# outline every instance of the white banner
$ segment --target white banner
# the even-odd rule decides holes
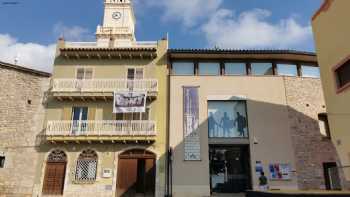
[[[184,87],[184,143],[184,154],[185,152],[184,159],[186,161],[197,161],[201,160],[200,150],[200,137],[198,129],[199,123],[199,106],[198,87]]]
[[[147,93],[145,92],[121,92],[117,91],[119,92],[114,92],[113,112],[114,113],[124,113],[141,112],[145,112],[146,108],[146,103]]]

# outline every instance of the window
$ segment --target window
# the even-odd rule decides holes
[[[88,112],[88,108],[86,107],[73,107],[72,110],[72,134],[75,135],[79,135],[84,134],[87,128]]]
[[[84,79],[92,79],[93,71],[93,69],[91,68],[77,68],[77,71],[76,78],[81,80]]]
[[[287,76],[298,76],[297,66],[296,65],[288,64],[277,64],[277,69],[278,75]]]
[[[350,84],[350,60],[347,61],[347,62],[336,69],[335,71],[337,79],[337,82],[338,88],[342,88]]]
[[[301,67],[302,77],[320,78],[320,72],[319,67],[313,66],[302,65]]]
[[[139,79],[143,79],[143,68],[128,68],[127,77],[127,79],[132,80]]]
[[[75,175],[75,180],[79,182],[93,182],[96,180],[97,168],[97,161],[98,157],[95,151],[88,149],[86,150],[84,150],[79,156],[77,162],[76,170]]]
[[[320,131],[323,136],[329,138],[331,137],[330,132],[329,124],[328,122],[328,118],[327,114],[322,113],[324,114],[319,114],[318,116]]]
[[[0,156],[0,168],[4,168],[5,162],[5,156]]]
[[[175,62],[173,63],[172,64],[172,73],[175,75],[194,75],[194,63],[192,62]]]
[[[218,63],[199,63],[199,71],[198,69],[199,75],[220,75],[220,64]]]
[[[252,75],[273,75],[273,71],[272,64],[270,63],[252,63],[251,66],[251,71]]]
[[[246,70],[246,64],[244,63],[225,63],[225,75],[246,75],[247,71]]]
[[[246,101],[208,101],[208,129],[209,137],[214,138],[248,138],[248,128],[246,110]]]

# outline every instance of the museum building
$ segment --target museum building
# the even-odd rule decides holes
[[[169,49],[168,54],[170,73],[170,117],[169,144],[171,151],[171,155],[169,175],[172,185],[171,190],[174,196],[207,196],[217,193],[241,193],[248,189],[259,189],[258,179],[262,170],[267,177],[270,189],[342,189],[349,188],[349,183],[344,180],[344,175],[338,172],[337,166],[338,158],[330,138],[325,105],[316,56],[314,53],[285,50],[234,50],[212,49]]]

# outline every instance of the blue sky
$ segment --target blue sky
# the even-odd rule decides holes
[[[170,0],[134,0],[137,20],[136,37],[139,41],[157,40],[169,33],[170,43],[170,48],[210,48],[216,46],[223,48],[278,48],[314,51],[314,46],[310,23],[311,17],[321,4],[322,0]],[[59,35],[64,34],[66,39],[80,41],[94,40],[94,34],[97,24],[102,23],[103,7],[103,0],[62,0],[56,1],[48,0],[0,0],[0,60],[12,62],[16,55],[21,63],[34,68],[49,71],[55,44]],[[16,5],[4,5],[3,2],[12,2],[14,1],[20,2]]]

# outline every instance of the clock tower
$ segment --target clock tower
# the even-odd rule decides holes
[[[134,43],[136,41],[135,36],[135,19],[134,12],[132,4],[132,0],[104,0],[104,6],[105,4],[104,13],[103,25],[97,27],[96,37],[98,46],[105,47],[131,47]]]

